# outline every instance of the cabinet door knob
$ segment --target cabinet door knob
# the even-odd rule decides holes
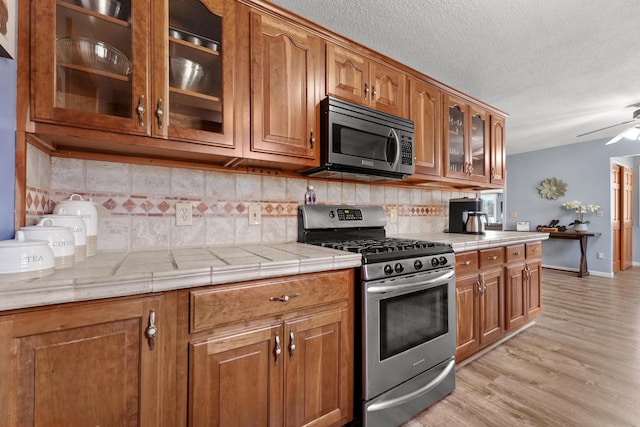
[[[313,151],[315,143],[315,139],[313,130],[311,130],[310,133],[310,147],[311,151]]]
[[[138,115],[138,118],[139,126],[142,127],[144,126],[144,114],[146,110],[144,106],[145,100],[144,95],[140,95],[139,98],[139,102],[136,111]]]
[[[465,266],[467,266],[471,264],[471,261],[470,260],[466,260],[461,263],[461,264]]]
[[[155,314],[156,316],[155,310],[151,309],[149,313],[149,325],[146,331],[146,335],[148,339],[149,343],[149,348],[151,351],[154,350],[155,342],[155,338],[158,332],[158,330],[155,324]]]
[[[369,90],[368,85],[369,84],[365,83],[364,88],[364,96],[366,100],[368,97]]]
[[[296,348],[295,339],[294,334],[292,330],[290,330],[289,339],[290,337],[289,353],[290,351],[290,359],[294,359],[293,358]]]

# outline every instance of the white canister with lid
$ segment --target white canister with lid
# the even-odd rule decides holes
[[[13,240],[0,241],[0,282],[11,282],[27,280],[46,276],[54,272],[55,259],[47,241],[41,241],[25,240],[23,235],[16,234],[16,238]]]
[[[86,256],[93,256],[96,254],[97,246],[97,239],[98,223],[97,210],[95,204],[88,200],[84,200],[80,194],[71,194],[69,198],[58,202],[54,208],[53,213],[55,214],[68,215],[81,215],[86,224],[87,248]]]
[[[75,262],[79,262],[85,259],[87,250],[86,248],[87,244],[86,225],[82,217],[78,215],[68,215],[48,214],[42,216],[38,222],[38,225],[49,226],[59,226],[68,227],[74,236],[75,248]]]
[[[42,240],[47,241],[49,246],[53,252],[56,269],[68,268],[74,266],[75,256],[75,243],[73,235],[69,227],[36,225],[32,226],[22,227],[16,231],[16,236],[21,240]]]

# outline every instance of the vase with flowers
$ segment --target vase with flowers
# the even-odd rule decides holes
[[[574,201],[562,203],[562,207],[566,209],[570,209],[575,210],[576,215],[576,219],[568,225],[573,227],[574,231],[579,232],[583,232],[589,230],[587,225],[591,222],[588,220],[584,220],[584,215],[588,213],[593,213],[597,212],[601,209],[599,205],[591,204],[584,204],[580,201],[576,200],[572,200]]]

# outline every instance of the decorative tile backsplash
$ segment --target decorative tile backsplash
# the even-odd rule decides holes
[[[26,199],[27,225],[34,224],[40,215],[51,212],[56,202],[68,198],[71,193],[77,193],[97,204],[99,217],[98,251],[113,251],[207,246],[221,244],[264,243],[291,241],[297,240],[297,206],[302,203],[306,186],[313,184],[320,204],[339,204],[382,205],[388,213],[395,208],[398,215],[397,222],[387,224],[387,234],[440,231],[447,227],[448,199],[476,195],[471,193],[359,183],[265,176],[248,174],[51,157],[33,146],[27,145],[27,190]],[[193,209],[193,226],[175,226],[175,203],[179,201],[191,202]],[[260,225],[249,225],[248,205],[259,205],[262,218]]]

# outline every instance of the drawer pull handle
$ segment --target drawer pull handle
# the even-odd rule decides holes
[[[495,256],[488,257],[488,260],[497,260],[498,256],[497,258],[497,255],[493,255]]]
[[[461,265],[467,266],[471,264],[471,261],[470,260],[466,260],[460,264],[463,264]]]
[[[520,255],[520,251],[517,251],[512,254],[515,256],[519,256]]]
[[[299,293],[294,293],[296,294],[288,295],[283,295],[279,297],[271,297],[270,296],[269,301],[275,301],[286,302],[290,300],[292,298],[298,297],[299,295]]]

